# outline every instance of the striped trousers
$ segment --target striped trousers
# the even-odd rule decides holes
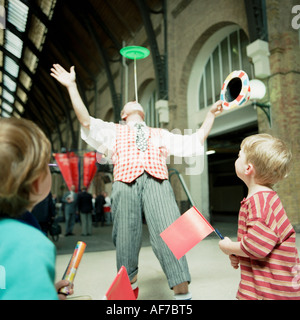
[[[113,242],[116,247],[117,265],[118,271],[123,264],[126,268],[131,281],[138,272],[138,260],[142,242],[142,213],[144,213],[149,231],[152,248],[155,254],[158,259],[165,274],[170,288],[187,281],[191,282],[187,261],[185,256],[178,260],[170,250],[160,236],[160,233],[164,230],[178,218],[181,216],[174,195],[173,190],[168,180],[159,180],[151,176],[145,172],[132,183],[125,183],[118,181],[113,182],[112,197],[112,205],[111,209],[113,218]]]

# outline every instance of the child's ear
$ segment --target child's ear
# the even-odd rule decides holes
[[[248,175],[255,173],[255,171],[254,166],[250,163],[249,162],[245,171],[245,174]]]
[[[38,194],[40,190],[40,184],[42,176],[41,178],[41,176],[35,180],[32,184],[31,192],[34,194]]]

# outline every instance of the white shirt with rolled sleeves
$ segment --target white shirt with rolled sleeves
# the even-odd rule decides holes
[[[150,134],[149,143],[150,144],[157,148],[163,148],[167,151],[167,156],[172,155],[176,157],[190,157],[203,156],[204,148],[200,141],[200,137],[199,133],[187,134],[184,135],[180,134],[175,134],[164,129],[151,129],[151,132],[155,132],[159,131],[159,134]],[[89,130],[81,126],[81,138],[98,152],[104,154],[113,159],[116,151],[118,127],[117,124],[110,122],[106,122],[100,119],[96,119],[90,116],[90,128]],[[129,122],[124,126],[128,126],[133,130],[135,130],[134,126],[135,122]],[[147,133],[149,137],[150,128],[146,127]],[[144,154],[140,151],[140,155]]]

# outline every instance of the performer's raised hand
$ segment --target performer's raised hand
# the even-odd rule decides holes
[[[203,145],[204,142],[207,138],[211,130],[213,124],[215,120],[215,117],[219,115],[223,111],[222,102],[223,101],[219,100],[218,101],[214,103],[207,113],[206,117],[199,130],[198,131],[200,140]]]
[[[73,65],[70,69],[70,72],[67,72],[61,65],[57,64],[53,64],[53,68],[51,68],[51,73],[49,74],[64,86],[68,88],[69,87],[74,84],[75,84],[76,78],[75,70]]]
[[[214,114],[216,116],[217,116],[222,113],[223,109],[222,104],[222,100],[217,100],[219,101],[216,101],[210,109],[210,112]]]
[[[80,96],[76,83],[76,76],[74,66],[70,67],[70,72],[67,72],[63,67],[58,64],[53,64],[53,68],[51,68],[51,76],[64,86],[66,87],[69,93],[74,110],[77,117],[82,126],[89,129],[90,124],[90,120],[89,113]]]

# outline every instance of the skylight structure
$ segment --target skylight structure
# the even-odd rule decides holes
[[[50,21],[57,0],[41,0],[37,1],[27,0],[0,0],[1,17],[2,25],[0,32],[0,117],[21,117],[25,106],[32,82],[31,78],[34,74],[38,64],[39,59],[38,54],[42,49],[46,36],[48,30],[44,23]]]

